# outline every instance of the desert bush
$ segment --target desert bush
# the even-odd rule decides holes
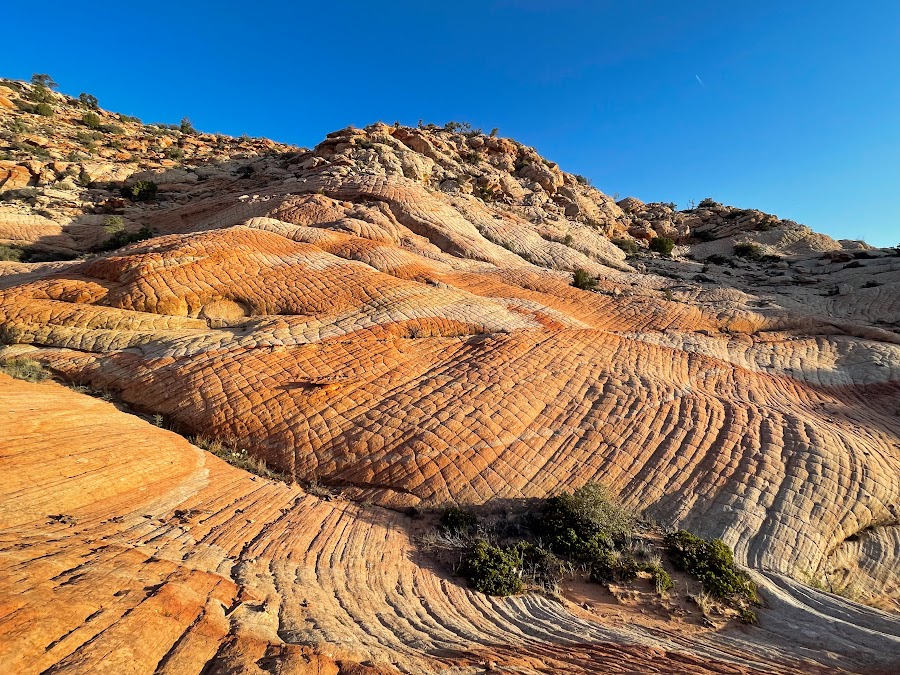
[[[720,599],[725,600],[741,599],[753,602],[757,599],[755,586],[748,576],[735,565],[732,551],[721,539],[705,540],[684,530],[666,535],[665,542],[672,563],[703,583],[703,587],[707,592]]]
[[[155,182],[147,180],[139,180],[131,186],[122,187],[122,195],[134,201],[147,201],[155,199],[157,193],[158,187]]]
[[[670,256],[674,248],[675,243],[674,240],[668,237],[655,237],[650,240],[649,246],[650,250],[665,256]]]
[[[549,550],[524,541],[517,544],[517,550],[520,557],[524,576],[529,583],[551,593],[558,593],[560,583],[566,574],[571,571],[571,566],[561,560]]]
[[[124,220],[121,216],[115,215],[107,217],[104,221],[104,228],[108,234],[114,234],[124,229]]]
[[[622,238],[617,238],[612,240],[612,243],[619,248],[629,256],[637,255],[641,252],[641,248],[634,240]]]
[[[516,547],[504,549],[490,544],[483,540],[479,540],[461,562],[460,571],[467,579],[471,587],[485,594],[496,596],[505,596],[524,592],[521,561]]]
[[[184,134],[193,135],[198,134],[196,130],[188,117],[184,117],[180,122],[178,129]]]
[[[175,146],[171,146],[165,150],[165,154],[167,158],[175,160],[179,160],[184,158],[184,151],[182,148]]]
[[[120,136],[125,134],[125,130],[122,126],[114,124],[104,124],[99,127],[99,130],[107,134],[115,136]]]
[[[628,581],[637,577],[640,567],[630,554],[619,551],[607,549],[603,551],[592,561],[590,569],[590,580],[599,583],[608,583],[612,581]]]
[[[450,121],[445,124],[445,129],[453,133],[460,133],[469,136],[481,134],[481,129],[473,127],[469,122],[460,122]]]
[[[190,439],[194,445],[215,455],[233,466],[266,478],[277,479],[284,479],[281,474],[270,469],[263,460],[250,455],[246,449],[239,448],[236,440],[225,441],[199,436]]]
[[[99,104],[98,99],[94,96],[90,94],[86,93],[81,93],[78,98],[79,103],[81,106],[90,110],[99,110]]]
[[[443,512],[440,521],[442,527],[448,532],[452,534],[470,534],[474,532],[477,527],[478,521],[477,516],[472,512],[456,507],[451,507]]]
[[[0,371],[14,378],[32,382],[40,382],[49,378],[50,376],[41,363],[35,360],[26,358],[11,358],[0,361]]]
[[[35,113],[42,116],[49,117],[54,115],[54,110],[52,106],[48,103],[43,102],[38,104],[35,109]]]
[[[149,227],[145,226],[135,232],[128,232],[122,227],[118,229],[106,230],[113,232],[111,237],[99,247],[94,250],[99,252],[115,250],[124,246],[151,238],[155,235]]]
[[[24,257],[24,252],[22,248],[16,246],[4,244],[0,244],[0,261],[11,262],[21,262]]]
[[[37,87],[43,87],[49,89],[54,89],[58,87],[58,84],[49,75],[45,74],[34,73],[31,78],[31,84]]]
[[[28,96],[29,100],[37,104],[46,103],[48,104],[54,100],[53,94],[48,87],[38,85],[33,88]]]
[[[14,101],[17,108],[22,111],[28,113],[32,114],[36,114],[36,105],[27,102],[20,99]]]
[[[96,130],[100,129],[102,123],[102,119],[97,113],[93,112],[87,112],[82,115],[82,123],[87,127],[91,129]]]
[[[750,242],[742,242],[734,245],[733,250],[734,255],[745,258],[756,260],[761,259],[764,255],[762,247],[758,244]]]
[[[652,584],[653,583],[657,593],[661,594],[672,589],[674,585],[670,575],[669,575],[659,562],[651,563],[644,565],[643,570],[650,574]]]
[[[619,505],[605,486],[595,483],[588,483],[572,493],[563,493],[547,499],[539,518],[535,522],[535,531],[548,543],[551,550],[584,561],[590,561],[606,548],[612,548],[618,543],[624,542],[633,532],[634,521],[632,515]]]
[[[572,286],[584,290],[591,290],[597,287],[597,280],[593,277],[585,270],[579,267],[574,270]]]
[[[717,207],[722,205],[711,198],[705,198],[697,205],[701,208],[712,208]]]

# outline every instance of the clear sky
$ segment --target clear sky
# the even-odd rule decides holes
[[[267,2],[67,2],[41,2],[38,10],[18,1],[5,8],[0,75],[27,80],[34,71],[51,74],[65,94],[94,93],[104,108],[137,116],[148,122],[177,122],[185,115],[202,131],[257,135],[312,147],[328,132],[351,124],[465,121],[531,145],[565,170],[586,175],[604,192],[651,201],[674,201],[683,209],[704,197],[793,219],[839,238],[863,238],[875,245],[897,245],[900,234],[900,0],[739,2],[703,1],[456,0],[449,2]]]

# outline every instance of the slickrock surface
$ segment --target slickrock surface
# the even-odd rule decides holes
[[[900,638],[885,631],[897,628],[881,615],[814,592],[808,599],[784,580],[770,592],[777,609],[762,612],[762,628],[686,634],[625,624],[607,625],[584,617],[579,608],[534,595],[495,600],[468,590],[424,562],[409,541],[410,520],[396,512],[339,501],[323,502],[295,486],[251,476],[188,444],[184,439],[54,383],[25,383],[0,375],[0,420],[5,431],[0,499],[0,665],[5,673],[368,673],[482,673],[488,663],[502,672],[823,673],[864,668],[867,673],[889,672]],[[817,630],[827,631],[830,652],[817,651]]]
[[[629,198],[617,202],[515,141],[451,128],[373,125],[336,131],[310,152],[254,140],[155,131],[126,119],[124,134],[139,144],[108,171],[67,191],[53,164],[26,158],[29,137],[16,142],[1,174],[0,241],[27,261],[0,262],[0,355],[33,357],[67,380],[108,390],[132,407],[186,433],[232,440],[294,481],[330,484],[348,499],[393,508],[546,496],[598,480],[661,523],[723,538],[760,577],[770,606],[758,629],[697,637],[642,632],[579,619],[564,606],[534,595],[502,601],[472,594],[423,564],[409,546],[409,523],[399,512],[307,497],[299,487],[251,478],[162,431],[54,384],[28,385],[1,379],[5,436],[0,457],[19,472],[2,500],[5,569],[17,572],[0,592],[8,625],[18,627],[5,658],[16,668],[84,673],[101,661],[116,671],[135,658],[136,672],[256,672],[364,672],[368,662],[406,672],[468,672],[495,659],[527,673],[634,668],[646,672],[792,672],[820,666],[872,672],[897,666],[900,593],[900,258],[897,251],[832,240],[789,220],[706,201],[686,212]],[[0,105],[0,120],[8,131],[44,124],[47,154],[68,152],[83,112],[60,96],[52,119]],[[114,251],[58,261],[105,245],[111,215],[154,237]],[[159,184],[157,199],[131,202],[117,192],[141,178]],[[674,239],[674,258],[659,257],[646,248],[654,236]],[[570,286],[577,267],[598,278],[593,293]],[[895,613],[883,614],[805,587],[798,580]],[[182,154],[151,151],[150,136],[181,144]],[[28,84],[0,92],[12,102],[28,94]],[[127,654],[121,646],[137,633],[148,637]],[[63,609],[48,619],[46,602]]]

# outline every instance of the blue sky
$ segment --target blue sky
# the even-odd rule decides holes
[[[849,4],[830,0],[782,2],[583,2],[574,0],[454,2],[258,2],[42,3],[40,13],[15,2],[3,11],[6,25],[0,75],[28,80],[32,72],[48,72],[67,94],[93,93],[104,108],[141,117],[145,121],[177,122],[187,115],[201,131],[259,135],[312,147],[330,130],[381,121],[409,124],[463,120],[533,146],[564,169],[587,176],[604,192],[687,206],[706,197],[791,218],[839,238],[861,238],[880,246],[900,243],[900,1],[874,0]]]

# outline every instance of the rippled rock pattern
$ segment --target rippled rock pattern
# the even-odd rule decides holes
[[[900,602],[900,398],[900,258],[894,251],[826,238],[795,222],[707,202],[692,210],[610,198],[513,140],[443,128],[372,127],[336,131],[313,150],[256,155],[225,167],[198,160],[144,171],[166,189],[157,201],[117,205],[131,229],[148,227],[155,237],[118,250],[70,262],[0,262],[0,329],[4,355],[36,358],[64,379],[112,392],[134,410],[158,415],[181,432],[231,440],[299,484],[318,480],[363,505],[320,503],[297,487],[245,476],[171,435],[55,385],[0,382],[8,413],[3,459],[22,472],[3,497],[3,568],[20,576],[3,589],[8,629],[17,631],[7,668],[81,672],[102,662],[114,671],[134,658],[146,672],[266,672],[355,672],[465,670],[498,659],[530,672],[614,670],[622,654],[661,672],[794,672],[791,668],[890,668],[899,630],[897,620],[797,585],[806,581],[895,613]],[[501,602],[471,594],[423,565],[409,547],[409,521],[391,509],[550,495],[598,480],[659,522],[727,540],[740,561],[764,576],[775,609],[759,631],[677,644],[576,619],[563,607],[535,595]],[[64,236],[67,250],[88,250],[104,237],[102,219],[82,219],[81,230],[39,214],[23,202],[12,206],[0,232],[12,244],[36,247]],[[789,645],[799,621],[830,632],[834,656],[818,655],[816,638]],[[648,253],[647,242],[662,235],[677,243],[672,259]],[[598,278],[595,292],[571,287],[577,267]],[[153,639],[125,655],[120,643],[138,629]],[[47,622],[42,603],[73,608]],[[78,513],[74,524],[45,519],[45,513]],[[734,244],[755,244],[753,257],[735,256]],[[627,255],[613,240],[630,242],[638,253]]]

